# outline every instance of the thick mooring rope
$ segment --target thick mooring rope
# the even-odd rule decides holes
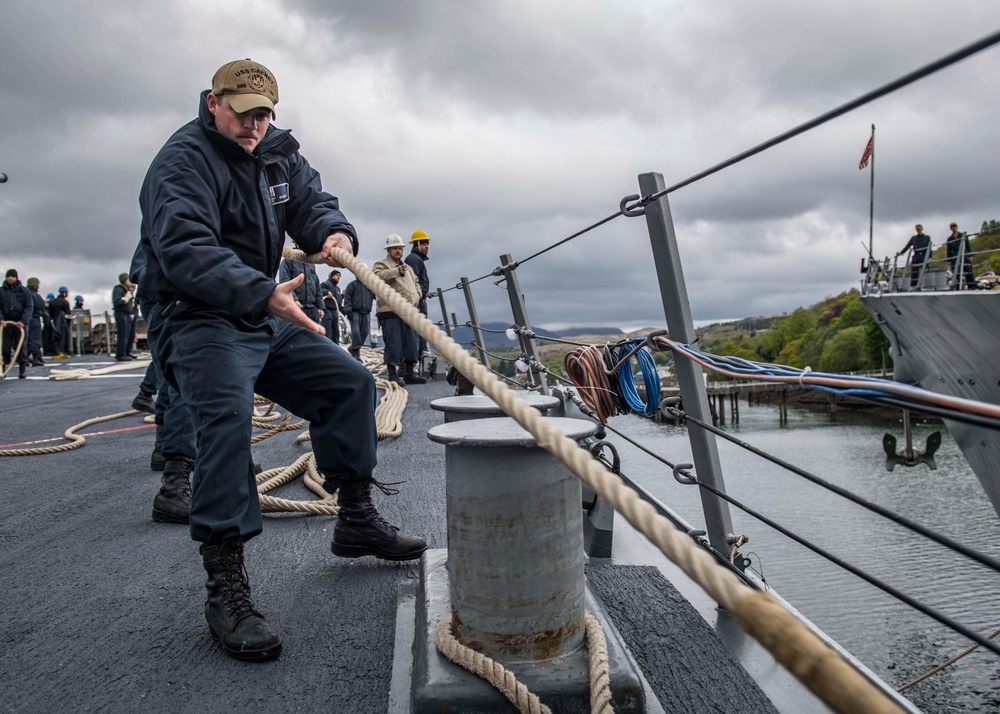
[[[20,325],[15,321],[0,320],[0,350],[2,350],[4,330],[3,328],[8,325],[12,325],[17,327],[19,331],[19,337],[16,348],[12,350],[11,358],[5,370],[0,363],[0,379],[5,378],[13,367],[19,356],[25,340],[25,335],[26,331],[24,327]]]
[[[64,438],[70,442],[53,446],[43,447],[35,447],[24,449],[18,449],[0,450],[0,457],[9,456],[22,456],[60,453],[84,446],[85,438],[75,432],[94,424],[100,423],[134,415],[141,413],[137,409],[124,412],[93,418],[72,426],[64,432]]]
[[[551,710],[522,684],[500,663],[462,644],[453,634],[452,618],[449,614],[441,622],[436,630],[435,643],[443,655],[451,661],[487,681],[499,691],[523,714],[551,714]],[[591,714],[612,714],[607,646],[603,631],[597,620],[589,613],[584,613],[589,675]]]
[[[695,581],[724,608],[784,666],[835,711],[845,714],[857,712],[900,712],[898,706],[810,631],[768,593],[753,591],[744,585],[731,573],[718,566],[710,556],[653,509],[577,444],[551,425],[511,390],[493,377],[490,372],[346,250],[334,248],[330,254],[354,274],[483,392],[536,438],[537,443],[558,458]],[[286,250],[292,258],[314,263],[323,262],[320,257]]]
[[[50,370],[49,379],[58,381],[87,379],[92,376],[97,376],[110,374],[118,372],[129,371],[140,368],[145,369],[149,366],[149,359],[135,360],[125,364],[118,364],[96,369],[77,368],[61,370],[55,369]]]

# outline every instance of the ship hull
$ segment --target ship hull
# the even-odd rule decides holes
[[[869,294],[861,298],[890,342],[896,380],[939,393],[994,404],[1000,404],[1000,291],[964,291],[960,292],[924,292]],[[1000,433],[993,429],[945,419],[945,424],[977,476],[995,509],[1000,515]]]

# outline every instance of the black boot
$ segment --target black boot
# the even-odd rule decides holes
[[[351,356],[356,360],[360,362],[361,362],[360,349],[352,349],[350,350],[349,351]]]
[[[19,368],[18,379],[26,379],[26,363],[19,363]]]
[[[150,458],[150,469],[154,471],[163,471],[165,466],[165,459],[161,451],[164,428],[164,423],[156,423],[156,432],[153,451]]]
[[[397,365],[387,364],[388,378],[387,376],[388,381],[393,382],[401,386],[405,386],[405,381],[397,374]]]
[[[404,365],[404,377],[403,377],[405,384],[425,384],[428,380],[415,372],[415,362],[406,362]]]
[[[152,519],[157,522],[189,524],[191,493],[189,477],[195,461],[187,457],[176,455],[167,455],[165,462],[161,487],[154,501],[152,512]]]
[[[132,409],[142,412],[153,414],[156,410],[153,395],[144,392],[140,390],[131,403]]]
[[[421,538],[401,534],[398,529],[385,521],[377,511],[371,499],[371,478],[363,481],[344,481],[340,484],[338,501],[340,508],[330,549],[335,555],[351,558],[372,555],[382,559],[400,561],[417,559],[426,550],[426,542]]]
[[[282,647],[280,636],[270,628],[263,616],[254,606],[244,562],[242,539],[224,541],[221,545],[202,545],[200,550],[208,577],[206,584],[208,595],[205,606],[205,615],[212,637],[220,643],[229,655],[237,659],[248,661],[262,661],[275,658],[281,653]]]

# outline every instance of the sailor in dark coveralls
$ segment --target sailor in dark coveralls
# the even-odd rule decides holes
[[[143,286],[158,306],[148,328],[163,374],[178,390],[191,411],[198,437],[198,456],[192,478],[190,526],[208,572],[206,614],[210,632],[232,657],[265,661],[281,652],[281,638],[253,605],[243,560],[243,542],[262,532],[262,522],[250,449],[254,391],[309,420],[316,461],[330,493],[339,488],[340,509],[331,546],[335,554],[347,557],[370,555],[389,560],[416,560],[427,547],[423,539],[402,534],[380,516],[370,497],[376,458],[375,383],[369,371],[325,337],[323,328],[304,314],[292,295],[302,278],[274,284],[286,231],[307,253],[320,253],[329,267],[341,267],[330,253],[336,247],[357,253],[357,233],[339,209],[339,201],[321,188],[320,176],[299,153],[299,145],[289,132],[270,125],[279,90],[270,70],[248,59],[227,63],[216,72],[210,89],[201,94],[198,118],[179,129],[154,158],[141,189],[141,244],[147,263]]]
[[[913,251],[910,263],[911,267],[911,279],[910,284],[911,290],[916,287],[919,280],[920,273],[923,268],[927,254],[931,244],[931,240],[929,236],[923,233],[923,226],[918,223],[915,227],[916,233],[900,251],[896,255],[896,257],[903,254],[912,247]]]
[[[33,303],[33,307],[26,346],[28,359],[31,366],[45,366],[42,357],[42,316],[47,314],[45,302],[38,291],[40,284],[38,277],[29,277],[27,281],[28,290]]]
[[[26,378],[26,369],[28,365],[27,349],[27,333],[32,316],[34,303],[28,289],[19,282],[17,270],[11,268],[6,273],[4,282],[0,286],[0,317],[9,324],[3,325],[2,341],[3,345],[2,362],[5,371],[12,360],[14,350],[23,337],[21,348],[17,355],[20,379]]]

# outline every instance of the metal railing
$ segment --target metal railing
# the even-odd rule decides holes
[[[887,257],[880,261],[869,260],[865,267],[861,290],[864,296],[890,293],[971,290],[990,290],[1000,288],[1000,275],[996,274],[992,266],[1000,262],[1000,249],[969,251],[963,235],[963,240],[959,241],[957,253],[952,256],[933,258],[933,252],[929,247],[922,259],[914,260],[914,253],[909,251],[906,258],[900,265],[900,256]]]
[[[627,196],[619,203],[619,211],[519,261],[503,255],[499,266],[474,279],[463,278],[454,287],[436,291],[448,333],[460,325],[453,312],[449,320],[444,294],[454,289],[462,289],[480,358],[489,369],[491,365],[473,295],[472,285],[489,277],[507,289],[514,321],[511,331],[521,351],[516,360],[524,387],[547,392],[549,375],[539,356],[525,300],[518,286],[516,271],[524,264],[619,217],[645,217],[665,317],[671,340],[691,344],[696,338],[667,194],[789,139],[889,92],[877,90],[667,189],[661,174],[650,173],[639,175],[640,194]],[[705,382],[701,366],[675,353],[675,364],[683,409],[675,409],[687,424],[693,464],[674,463],[653,453],[680,482],[699,486],[706,527],[702,532],[675,516],[674,523],[720,561],[744,571],[751,563],[737,551],[744,540],[733,531],[730,504],[814,551],[835,564],[998,655],[1000,647],[986,637],[816,546],[765,515],[749,508],[727,494],[719,460],[716,436],[726,436],[712,426]],[[929,246],[920,264],[887,258],[880,262],[872,258],[864,268],[863,294],[872,293],[991,288],[998,282],[989,261],[1000,255],[1000,251],[969,252],[964,235],[955,256],[935,259]],[[995,560],[910,521],[904,524],[914,532],[995,569]],[[890,92],[930,73],[968,56],[967,48],[886,86]],[[738,440],[737,445],[815,483],[820,479]],[[867,501],[861,506],[900,525],[906,519]],[[1000,32],[976,43],[976,52],[1000,42]],[[832,487],[832,492],[858,505],[863,499]],[[979,274],[973,278],[965,266],[979,265]],[[744,573],[749,583],[761,587],[749,573]],[[632,481],[631,487],[643,490]]]

